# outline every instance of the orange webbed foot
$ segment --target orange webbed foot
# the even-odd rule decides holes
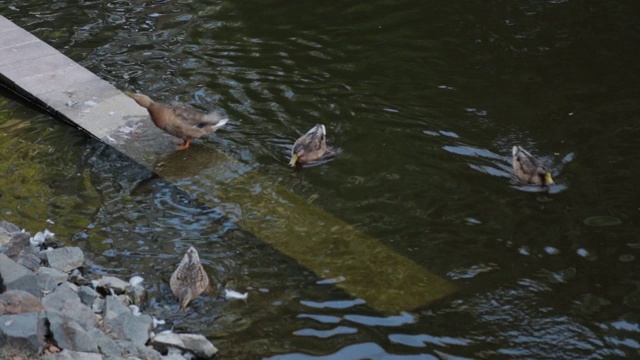
[[[190,143],[190,139],[186,139],[183,145],[178,146],[177,145],[176,150],[184,150],[189,148]]]

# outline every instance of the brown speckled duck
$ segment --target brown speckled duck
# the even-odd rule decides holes
[[[305,134],[295,141],[291,151],[291,158],[289,165],[293,167],[303,165],[309,162],[314,161],[322,157],[328,150],[326,146],[326,130],[324,125],[318,124],[312,128]]]
[[[512,151],[513,158],[512,163],[515,176],[521,181],[525,183],[543,186],[554,184],[550,170],[539,160],[521,147],[519,146],[513,146]]]
[[[201,294],[209,285],[209,280],[208,276],[200,262],[198,252],[194,247],[190,247],[185,254],[178,267],[173,273],[170,279],[170,287],[172,292],[178,299],[181,309],[184,309],[190,302]]]
[[[171,135],[182,139],[184,143],[175,149],[180,150],[187,149],[190,144],[190,140],[194,138],[199,138],[203,136],[214,132],[228,122],[228,119],[221,116],[217,112],[205,113],[185,104],[173,102],[169,105],[155,102],[147,96],[142,94],[129,93],[126,94],[132,98],[141,106],[147,109],[154,124],[159,128]]]

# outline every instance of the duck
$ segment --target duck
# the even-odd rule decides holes
[[[542,186],[546,186],[554,184],[551,172],[541,161],[519,146],[513,146],[512,151],[512,157],[513,155],[512,164],[514,173],[517,178],[524,183]]]
[[[176,147],[176,150],[183,150],[189,148],[191,139],[198,138],[214,132],[228,122],[228,118],[225,118],[216,112],[205,113],[185,104],[177,102],[173,102],[169,105],[155,102],[149,97],[143,94],[127,92],[128,96],[135,100],[137,104],[147,109],[153,123],[159,128],[171,135],[179,138],[183,140],[183,144]]]
[[[306,133],[296,140],[291,149],[291,157],[289,165],[293,167],[303,165],[320,158],[328,151],[326,144],[326,127],[322,124],[317,124]]]
[[[193,300],[205,291],[209,285],[209,278],[200,261],[198,252],[192,245],[187,251],[176,269],[173,273],[170,279],[170,287],[173,294],[178,299],[181,310],[183,309]]]

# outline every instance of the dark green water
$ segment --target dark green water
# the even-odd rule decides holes
[[[215,146],[291,186],[302,196],[320,195],[314,203],[458,286],[456,294],[410,314],[382,317],[363,305],[319,307],[349,298],[241,229],[235,223],[243,204],[224,204],[212,209],[193,201],[197,174],[178,183],[185,193],[69,127],[5,97],[0,99],[0,216],[35,231],[48,227],[67,243],[80,245],[90,257],[91,272],[143,276],[154,300],[147,311],[165,318],[178,329],[206,333],[228,359],[418,359],[441,358],[592,359],[640,357],[640,202],[640,145],[637,140],[640,133],[640,4],[614,1],[376,1],[365,4],[300,1],[209,2],[201,1],[8,1],[0,3],[0,13],[27,29],[121,89],[141,91],[165,102],[176,99],[204,107],[219,105],[232,119],[227,128],[200,146]],[[250,293],[248,303],[203,296],[186,315],[175,311],[166,283],[186,244],[196,244],[213,280]],[[287,144],[316,123],[325,123],[336,157],[293,177],[286,167]],[[509,156],[512,145],[521,144],[553,166],[557,184],[546,194],[515,184],[509,176]],[[606,215],[619,224],[599,226]]]

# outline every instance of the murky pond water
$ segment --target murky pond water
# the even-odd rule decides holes
[[[27,29],[121,89],[141,91],[163,101],[180,100],[202,107],[219,106],[232,119],[226,128],[189,151],[217,147],[242,163],[280,181],[304,198],[317,197],[313,203],[453,284],[457,291],[441,300],[407,312],[382,315],[263,242],[237,223],[245,203],[222,203],[214,208],[197,201],[201,170],[188,171],[174,184],[138,166],[74,128],[28,108],[3,93],[0,98],[0,216],[35,231],[49,226],[66,244],[77,244],[87,252],[93,274],[143,275],[152,299],[147,311],[168,319],[177,330],[202,331],[220,348],[223,358],[327,359],[530,358],[631,358],[640,356],[640,210],[639,77],[640,18],[638,4],[609,1],[516,1],[512,2],[376,1],[364,4],[275,1],[239,2],[179,1],[6,1],[0,4],[0,13]],[[188,245],[196,245],[218,291],[198,299],[187,313],[178,312],[166,286],[171,272]],[[322,164],[294,174],[286,167],[287,144],[316,123],[325,123],[335,155]],[[557,183],[547,193],[512,182],[508,157],[513,144],[521,144],[552,165]],[[247,302],[226,302],[217,292],[225,286],[251,293]]]

